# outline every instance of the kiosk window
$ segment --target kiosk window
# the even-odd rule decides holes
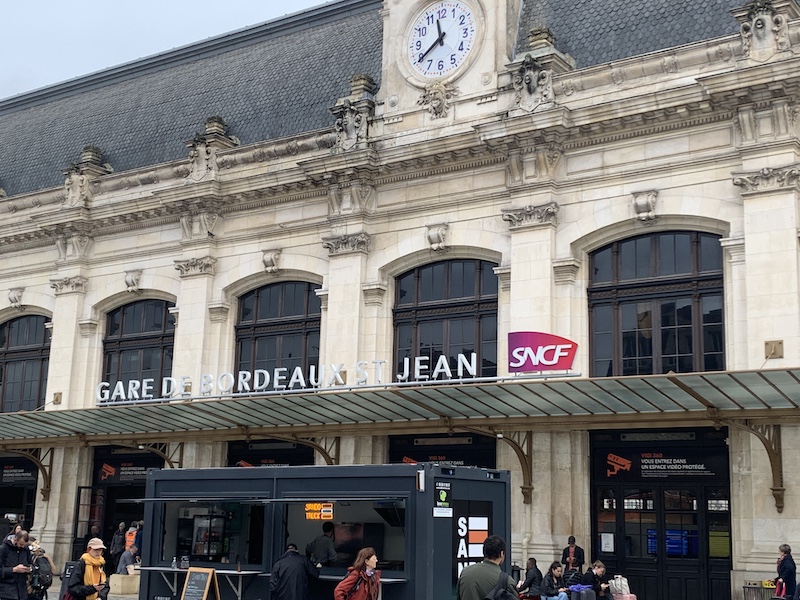
[[[311,501],[287,504],[285,508],[287,542],[294,542],[301,551],[311,552],[312,542],[323,533],[323,524],[327,521],[334,522],[333,539],[336,557],[328,566],[342,568],[350,566],[361,548],[369,546],[374,547],[379,559],[379,567],[384,570],[404,571],[405,565],[406,546],[405,533],[405,501],[398,499],[385,500]]]
[[[164,522],[160,560],[170,562],[173,556],[195,565],[206,563],[227,563],[258,564],[262,562],[265,529],[264,506],[233,501],[198,502],[178,501],[164,501],[162,517]]]

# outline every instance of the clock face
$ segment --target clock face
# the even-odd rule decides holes
[[[458,0],[443,0],[428,5],[412,22],[408,37],[407,56],[414,72],[426,78],[442,77],[450,74],[465,62],[476,42],[476,21],[474,13],[466,3]]]

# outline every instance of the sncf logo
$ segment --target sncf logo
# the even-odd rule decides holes
[[[509,349],[509,372],[524,372],[554,370],[568,370],[572,368],[577,349],[577,344],[565,338],[550,334],[538,332],[511,332],[508,337]]]

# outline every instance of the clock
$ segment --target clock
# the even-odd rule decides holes
[[[426,78],[440,78],[451,74],[466,62],[477,41],[475,14],[468,4],[460,0],[442,0],[428,4],[412,21],[407,38],[407,58],[414,74]]]

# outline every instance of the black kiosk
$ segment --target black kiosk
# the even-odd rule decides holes
[[[321,570],[320,580],[311,584],[309,600],[328,599],[361,547],[374,546],[381,570],[382,597],[387,600],[455,600],[457,576],[465,566],[482,560],[482,542],[489,534],[501,535],[510,545],[510,512],[509,473],[505,471],[425,463],[359,466],[309,466],[159,470],[148,473],[145,514],[140,597],[152,600],[178,600],[181,596],[189,567],[214,568],[221,600],[265,600],[269,598],[269,573],[291,541],[302,551],[322,530],[323,523],[333,521],[336,559]]]

